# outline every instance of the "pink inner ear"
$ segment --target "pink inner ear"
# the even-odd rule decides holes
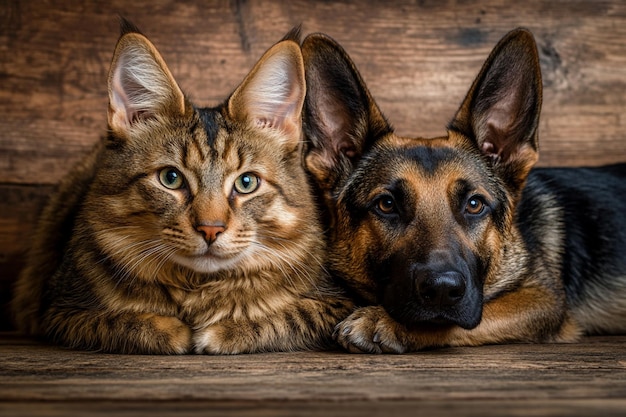
[[[278,124],[276,120],[270,120],[266,118],[257,118],[256,121],[256,126],[260,128],[271,128],[276,127],[277,123]]]
[[[490,142],[484,141],[481,147],[481,150],[484,154],[492,156],[497,156],[498,152],[494,144]]]
[[[133,113],[130,105],[129,98],[122,84],[120,67],[115,69],[111,82],[110,91],[109,123],[115,128],[116,127],[122,129],[128,128],[131,124],[133,120]]]
[[[341,145],[339,148],[339,152],[344,154],[346,156],[351,159],[355,158],[357,156],[357,152],[354,146],[345,145]]]

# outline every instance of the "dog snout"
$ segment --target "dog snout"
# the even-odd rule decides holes
[[[415,288],[418,296],[424,305],[434,307],[451,307],[459,303],[465,295],[466,291],[466,285],[464,277],[461,273],[454,271],[448,271],[440,273],[429,271],[420,271],[415,274]]]

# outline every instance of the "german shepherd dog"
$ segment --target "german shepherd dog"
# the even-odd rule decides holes
[[[447,136],[429,139],[398,137],[382,114],[348,55],[334,40],[322,34],[309,35],[302,44],[308,89],[305,105],[305,121],[308,146],[305,163],[318,188],[328,215],[329,269],[352,293],[360,306],[335,328],[335,338],[349,352],[404,352],[443,346],[463,346],[516,342],[575,342],[582,334],[626,332],[626,164],[592,168],[533,168],[538,158],[538,126],[542,97],[540,65],[534,37],[526,29],[516,29],[504,37],[491,53],[447,129]]]

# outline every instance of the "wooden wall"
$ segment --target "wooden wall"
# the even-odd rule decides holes
[[[338,40],[355,60],[378,103],[401,135],[440,136],[493,45],[509,30],[521,25],[533,30],[539,45],[544,81],[544,107],[540,129],[541,165],[594,165],[626,160],[626,60],[626,3],[621,0],[542,0],[512,1],[484,0],[361,1],[255,0],[213,1],[209,0],[161,1],[0,0],[0,214],[0,330],[10,327],[6,306],[40,207],[57,182],[75,161],[85,154],[106,128],[106,74],[118,33],[118,15],[123,15],[139,26],[163,54],[179,84],[198,105],[215,105],[232,91],[264,51],[295,25],[302,24],[303,34],[322,30]]]

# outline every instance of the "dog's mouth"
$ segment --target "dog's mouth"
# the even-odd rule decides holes
[[[473,329],[480,323],[482,315],[482,292],[470,277],[469,271],[447,270],[443,272],[436,272],[430,269],[413,269],[410,273],[399,279],[391,280],[385,289],[382,304],[393,319],[408,327],[434,327],[439,328],[453,326],[459,326],[465,329]]]
[[[480,323],[482,315],[482,305],[467,306],[457,309],[440,310],[438,311],[432,308],[426,308],[420,305],[413,305],[411,303],[400,308],[396,306],[383,305],[392,318],[407,327],[413,328],[426,329],[443,328],[453,326],[458,326],[465,329],[473,329]]]

